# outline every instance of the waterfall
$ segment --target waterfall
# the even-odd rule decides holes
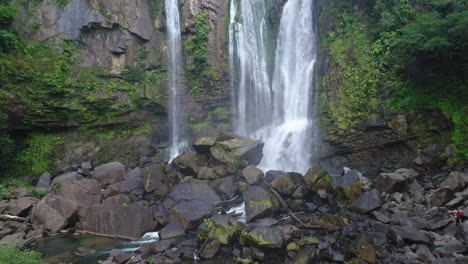
[[[318,147],[318,125],[316,119],[316,113],[318,97],[314,81],[314,67],[316,59],[316,32],[313,0],[289,0],[283,8],[274,57],[274,70],[270,74],[268,70],[268,44],[265,36],[268,32],[266,20],[267,10],[259,7],[266,1],[240,0],[240,8],[239,1],[232,0],[231,5],[231,16],[237,8],[236,17],[240,10],[240,22],[231,17],[230,34],[230,50],[233,79],[234,92],[237,119],[234,123],[236,130],[240,134],[257,138],[265,142],[264,155],[259,167],[265,170],[275,169],[305,173],[310,166]]]
[[[269,40],[267,24],[267,1],[263,0],[231,0],[230,13],[230,24],[229,29],[230,43],[229,47],[231,70],[232,68],[232,85],[239,89],[233,89],[234,107],[234,124],[235,132],[241,135],[251,135],[272,122],[272,111],[265,111],[271,106],[272,96],[268,71],[268,48],[273,45]]]
[[[188,143],[182,139],[182,134],[184,126],[182,94],[180,94],[181,84],[183,80],[182,61],[181,27],[179,11],[179,0],[165,0],[165,9],[167,21],[167,40],[168,50],[169,72],[169,100],[168,104],[169,116],[169,135],[170,139],[169,154],[169,161],[172,161],[176,157],[187,147]]]

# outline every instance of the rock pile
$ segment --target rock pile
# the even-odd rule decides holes
[[[255,140],[223,133],[215,138],[200,138],[193,146],[195,151],[183,153],[170,164],[152,164],[144,168],[124,168],[118,161],[95,167],[86,164],[86,169],[53,178],[44,174],[37,186],[51,191],[41,200],[24,195],[19,191],[0,203],[0,213],[24,217],[27,222],[1,221],[0,244],[16,240],[29,243],[33,239],[44,234],[51,235],[67,230],[134,239],[139,239],[145,231],[159,230],[161,240],[140,247],[137,252],[131,253],[114,250],[104,264],[139,263],[178,263],[199,258],[208,259],[212,258],[240,263],[340,263],[347,261],[366,263],[468,263],[468,222],[458,227],[450,220],[448,209],[459,208],[468,216],[468,175],[460,172],[433,176],[422,174],[412,169],[401,168],[391,173],[382,173],[373,181],[366,178],[358,171],[345,168],[340,176],[331,177],[320,164],[315,164],[304,176],[293,172],[271,171],[263,172],[255,167],[261,159],[263,144]],[[241,203],[245,208],[245,218],[229,209]]]

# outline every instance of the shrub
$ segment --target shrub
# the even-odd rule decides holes
[[[0,248],[0,263],[5,264],[45,264],[47,263],[41,260],[41,254],[37,252],[29,250],[22,250],[18,249],[15,245],[11,245],[5,246],[1,245]]]

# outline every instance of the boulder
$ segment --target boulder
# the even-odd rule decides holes
[[[314,253],[314,247],[310,246],[306,246],[299,251],[297,255],[296,254],[290,263],[291,264],[307,264],[312,263],[312,260],[315,254]]]
[[[79,256],[86,256],[91,255],[96,253],[96,250],[88,248],[83,247],[79,246],[81,247],[76,248],[74,252],[74,254],[75,254]]]
[[[199,170],[201,166],[204,166],[207,162],[206,157],[202,155],[198,155],[196,152],[185,152],[174,159],[172,163],[172,167],[176,169],[177,171],[186,176],[195,176],[196,174]]]
[[[271,186],[276,189],[279,193],[286,195],[292,195],[296,189],[304,183],[303,177],[298,174],[282,173],[284,174],[279,175],[271,182]]]
[[[435,258],[432,253],[430,249],[425,245],[423,244],[419,244],[417,247],[416,254],[418,257],[418,259],[424,263],[433,263],[435,262]]]
[[[162,229],[161,230],[159,233],[160,238],[163,240],[180,237],[185,235],[185,229],[183,225],[176,219],[172,221]]]
[[[468,175],[458,172],[453,172],[449,174],[447,178],[440,183],[440,187],[446,187],[450,189],[455,192],[465,189],[464,188],[468,179]]]
[[[133,255],[129,253],[122,250],[117,249],[113,249],[110,253],[110,258],[111,258],[119,264],[128,263],[130,263],[126,261],[129,261],[133,256]],[[135,261],[137,261],[136,258]],[[134,263],[136,262],[131,262]]]
[[[233,176],[227,176],[229,177],[225,177],[218,179],[216,179],[213,183],[214,188],[218,194],[224,197],[224,200],[228,200],[233,198],[238,192],[239,191],[237,183],[235,181],[235,177]]]
[[[453,190],[447,187],[444,187],[437,189],[430,197],[431,206],[441,207],[454,198],[455,198],[455,195]]]
[[[335,186],[340,187],[342,192],[344,196],[349,202],[353,201],[358,197],[361,195],[361,180],[360,180],[362,176],[358,171],[353,169],[353,170],[346,171],[344,175],[340,177],[335,180]]]
[[[218,137],[216,144],[222,147],[226,151],[241,159],[249,162],[249,164],[255,165],[259,164],[263,156],[263,151],[264,143],[260,141],[250,138],[235,135],[231,134],[223,133]],[[210,149],[213,150],[213,148]]]
[[[86,161],[81,164],[81,168],[84,174],[85,175],[90,176],[93,168],[91,161]]]
[[[155,165],[150,167],[144,168],[141,170],[142,178],[144,183],[144,187],[146,192],[153,192],[156,200],[165,197],[169,191],[168,181],[167,177],[163,172],[160,165]]]
[[[397,174],[399,174],[408,179],[413,179],[420,175],[419,174],[419,173],[412,169],[402,168],[401,168],[394,172]]]
[[[213,238],[215,239],[212,239],[206,243],[205,242],[205,246],[201,249],[200,256],[203,258],[208,259],[214,257],[218,251],[220,247],[220,242],[217,238]]]
[[[446,240],[443,244],[435,249],[435,252],[448,257],[453,256],[453,253],[462,253],[467,251],[467,247],[461,242],[459,240],[451,239],[450,240]]]
[[[387,223],[391,220],[388,217],[382,213],[377,211],[373,211],[372,214],[372,215],[376,220],[386,224]]]
[[[218,173],[220,171],[215,168],[210,167],[206,166],[202,166],[198,168],[197,174],[197,178],[207,180],[208,180],[216,179],[225,175]]]
[[[248,243],[254,246],[262,248],[281,248],[283,245],[283,232],[280,228],[276,227],[256,227],[250,231],[243,231],[241,234],[241,244],[245,244]]]
[[[16,200],[10,200],[9,205],[7,210],[10,215],[19,216],[23,216],[27,215],[28,212],[31,207],[39,201],[39,199],[32,197],[21,197]]]
[[[277,200],[269,191],[264,188],[260,186],[250,186],[243,194],[245,204],[246,218],[247,222],[267,216],[277,211],[279,206],[278,205],[279,202]]]
[[[216,142],[216,138],[212,137],[201,137],[197,139],[193,145],[194,150],[199,154],[206,155],[210,154],[210,148],[214,146]]]
[[[413,242],[421,242],[430,245],[432,240],[428,232],[419,230],[416,229],[408,226],[404,227],[395,226],[391,226],[390,230],[400,237],[406,240]]]
[[[367,192],[366,192],[360,196],[350,204],[349,209],[362,214],[365,214],[374,210],[380,207],[382,202],[381,199],[381,195],[379,191],[375,189],[373,189]]]
[[[233,217],[229,215],[215,215],[210,218],[208,222],[208,226],[209,230],[205,236],[211,239],[215,238],[219,240],[222,245],[230,245],[235,235],[239,229],[240,225],[238,221]]]
[[[323,166],[320,163],[315,165],[311,168],[308,171],[304,176],[304,180],[306,184],[309,189],[314,191],[319,188],[315,188],[315,186],[322,178],[326,178],[329,177],[327,172]]]
[[[52,181],[51,188],[54,188],[54,185],[63,183],[67,181],[79,180],[83,179],[83,176],[82,176],[76,172],[70,172],[68,173],[62,174],[58,176],[55,177]]]
[[[49,232],[53,234],[59,231],[73,220],[73,216],[82,208],[100,204],[101,200],[100,185],[98,181],[93,179],[85,179],[81,180],[69,181],[57,184],[58,188],[47,195],[33,207],[31,217],[32,223],[36,226],[43,226],[47,232]]]
[[[176,244],[176,241],[173,239],[164,239],[166,240],[162,240],[149,243],[145,244],[142,245],[143,250],[148,251],[155,253],[159,253],[163,252]]]
[[[185,229],[188,230],[192,229],[199,225],[203,220],[208,217],[214,213],[214,209],[213,205],[208,203],[204,201],[195,199],[190,201],[182,201],[172,208],[170,212],[172,216],[176,217]]]
[[[425,213],[424,217],[426,226],[431,230],[436,230],[445,226],[449,224],[451,220],[449,215],[446,209],[445,208],[437,207],[433,207]]]
[[[121,163],[117,162],[112,162],[110,163],[104,164],[95,168],[92,176],[100,182],[104,186],[123,180],[127,175],[125,168]]]
[[[390,193],[397,192],[405,192],[408,188],[408,179],[402,175],[397,173],[381,173],[374,182],[376,188],[382,192]]]
[[[164,206],[167,208],[171,208],[179,203],[183,201],[199,200],[204,202],[207,204],[212,205],[215,203],[220,201],[220,198],[212,188],[206,183],[201,182],[197,183],[192,182],[188,183],[183,183],[177,184],[173,187],[171,192],[167,195],[164,201]]]
[[[271,183],[276,177],[285,173],[286,172],[274,170],[270,170],[265,173],[264,179],[267,183],[271,184]]]
[[[51,174],[48,172],[46,172],[40,176],[38,181],[36,185],[36,188],[40,190],[44,191],[48,190],[51,184]]]
[[[24,241],[25,233],[23,232],[19,232],[13,234],[4,236],[0,241],[0,245],[10,245],[15,243],[18,247],[22,247],[24,245],[25,239]]]
[[[374,244],[371,238],[366,234],[360,234],[355,240],[350,243],[348,247],[349,251],[353,253],[355,255],[370,263],[375,263],[376,261],[376,249]]]
[[[243,177],[249,185],[253,185],[260,181],[263,177],[263,172],[259,169],[252,165],[250,165],[248,166],[242,170],[242,175]]]
[[[124,238],[134,240],[139,239],[146,232],[153,230],[156,226],[153,220],[153,209],[145,207],[131,205],[127,207],[117,206],[108,206],[98,205],[81,209],[79,212],[79,217],[80,221],[77,225],[77,231],[106,236]]]

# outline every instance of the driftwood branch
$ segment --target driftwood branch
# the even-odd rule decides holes
[[[239,195],[231,199],[217,202],[214,203],[214,206],[218,206],[224,204],[230,203],[236,201],[238,198],[239,200]]]
[[[0,220],[9,221],[26,222],[27,218],[19,217],[18,216],[6,215],[0,214]]]
[[[298,222],[300,225],[301,226],[305,228],[320,228],[320,226],[318,226],[307,224],[305,223],[301,220],[291,211],[289,207],[281,196],[270,184],[265,181],[264,182],[269,188],[269,189],[280,202],[282,206],[294,220]]]

